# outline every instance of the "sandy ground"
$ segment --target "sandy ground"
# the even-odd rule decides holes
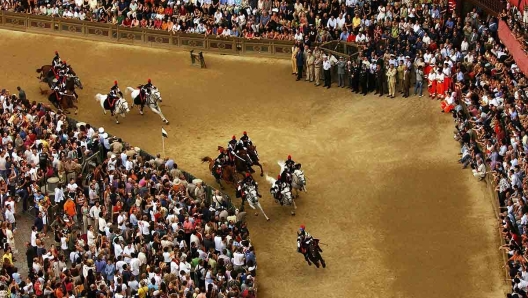
[[[276,205],[268,194],[266,180],[257,176],[265,195],[261,203],[272,220],[267,223],[262,216],[249,218],[252,237],[258,253],[259,297],[500,297],[504,291],[495,220],[485,185],[474,180],[468,170],[462,171],[456,161],[458,149],[452,138],[453,118],[440,113],[439,103],[425,98],[393,99],[353,95],[345,90],[317,88],[308,83],[294,81],[288,61],[206,55],[208,70],[191,67],[187,53],[108,44],[11,32],[1,30],[0,55],[3,59],[0,82],[11,91],[19,84],[25,89],[30,99],[47,100],[40,95],[35,69],[50,62],[55,49],[72,65],[83,81],[78,119],[99,126],[152,153],[161,152],[161,120],[149,110],[143,117],[135,109],[118,125],[100,110],[94,99],[95,93],[106,93],[115,79],[119,80],[121,89],[143,83],[150,77],[160,89],[164,99],[162,109],[169,121],[166,151],[182,168],[214,185],[206,165],[199,162],[202,156],[216,156],[216,145],[225,145],[233,133],[239,137],[245,129],[258,147],[266,172],[275,177],[280,169],[275,162],[291,154],[294,160],[302,163],[308,180],[308,192],[299,198],[297,216],[289,216],[289,209]],[[309,231],[328,245],[323,247],[328,269],[316,269],[307,265],[296,251],[296,229],[304,223]]]

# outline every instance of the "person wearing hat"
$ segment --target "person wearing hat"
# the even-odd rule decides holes
[[[253,145],[252,141],[251,140],[248,136],[246,131],[244,131],[243,134],[244,135],[240,137],[238,144],[238,146],[245,150],[247,150],[248,147]]]
[[[236,155],[236,146],[238,142],[235,135],[233,135],[231,140],[228,143],[227,148],[227,152],[231,162],[232,163],[234,164],[234,159]]]
[[[398,65],[396,69],[397,71],[397,83],[399,88],[398,88],[401,94],[402,93],[403,95],[403,88],[404,90],[403,83],[404,63],[403,65],[404,61],[402,60],[398,60]]]
[[[140,95],[142,95],[141,99],[142,109],[146,98],[149,97],[153,89],[157,89],[152,83],[151,79],[150,78],[147,80],[147,84],[143,85],[140,89]]]
[[[108,94],[107,102],[108,102],[111,112],[112,116],[114,116],[115,110],[115,104],[119,99],[123,97],[123,95],[120,89],[119,89],[117,80],[116,80],[110,90]]]
[[[308,257],[308,248],[310,244],[313,240],[313,238],[305,229],[305,225],[301,225],[297,234],[298,234],[297,241],[297,251],[302,254],[305,258],[309,265],[311,265],[311,263]]]
[[[395,96],[396,88],[396,79],[397,71],[393,64],[390,64],[389,68],[386,73],[388,84],[389,94],[388,96],[392,98],[396,97]]]
[[[258,197],[260,198],[263,196],[259,193],[258,186],[258,182],[256,182],[253,178],[250,173],[246,173],[245,176],[245,177],[239,184],[237,189],[239,192],[241,197],[244,198],[246,194],[245,193],[246,188],[250,186],[254,186]]]
[[[60,66],[61,64],[61,59],[59,55],[58,51],[55,51],[55,55],[53,59],[51,64],[53,68],[56,68]]]

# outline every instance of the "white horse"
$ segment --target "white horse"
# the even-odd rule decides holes
[[[289,185],[287,183],[281,182],[281,199],[280,201],[276,199],[278,197],[276,196],[278,189],[278,185],[277,187],[276,182],[277,180],[273,178],[266,175],[266,180],[272,185],[270,189],[270,192],[275,199],[277,203],[281,203],[281,205],[293,206],[293,210],[291,212],[292,215],[295,215],[295,211],[297,208],[296,204]]]
[[[306,187],[307,183],[305,175],[303,171],[299,168],[293,172],[292,177],[292,188],[295,189],[297,199],[299,196],[299,191],[302,191],[307,192],[307,188]]]
[[[297,199],[299,196],[299,191],[302,191],[307,192],[306,184],[307,186],[306,178],[304,173],[301,169],[301,165],[300,164],[296,164],[295,166],[296,168],[293,173],[289,173],[287,177],[291,177],[291,184],[293,189],[295,189]],[[280,172],[281,174],[285,171],[286,165],[285,161],[280,160],[282,161],[278,161],[278,164],[281,168]]]
[[[145,100],[144,106],[146,105],[155,113],[159,115],[164,123],[169,124],[169,122],[164,116],[157,102],[161,102],[162,100],[160,93],[157,88],[152,88],[150,95]],[[131,87],[127,87],[125,91],[126,94],[131,93],[132,104],[133,102],[132,108],[137,105],[140,113],[142,115],[144,114],[139,97],[140,93],[140,89]]]
[[[246,191],[246,199],[249,205],[252,209],[256,209],[257,206],[262,213],[268,222],[270,219],[265,213],[259,201],[259,200],[255,186],[251,185],[245,187]],[[259,213],[255,213],[256,216]]]
[[[119,115],[124,118],[126,115],[126,113],[130,112],[127,101],[123,98],[119,98],[116,102],[115,104],[115,108],[114,113],[116,124],[119,124],[118,118],[118,114]],[[107,95],[97,94],[95,97],[96,101],[99,102],[103,110],[103,111],[105,115],[107,110],[111,110],[107,101]]]

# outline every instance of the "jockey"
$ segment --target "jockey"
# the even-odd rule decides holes
[[[115,106],[115,104],[123,95],[118,86],[118,82],[116,81],[114,81],[114,86],[112,86],[109,93],[108,94],[108,103],[110,107],[112,116],[114,116]]]
[[[55,57],[53,59],[51,64],[53,68],[57,68],[61,63],[61,59],[58,52],[59,51],[55,51]]]
[[[270,189],[270,193],[273,195],[274,199],[280,203],[281,205],[283,204],[282,199],[282,195],[283,183],[281,177],[281,175],[278,175],[277,179],[274,183]]]
[[[244,130],[243,135],[240,139],[239,142],[245,151],[246,149],[247,151],[247,147],[253,145],[251,140],[248,136],[246,130],[245,132]]]
[[[234,163],[234,159],[236,154],[236,147],[237,143],[236,136],[232,136],[232,139],[228,142],[227,149],[230,160]]]
[[[311,263],[309,259],[308,258],[308,248],[311,243],[314,239],[313,238],[309,233],[305,231],[305,225],[301,225],[298,233],[297,242],[297,250],[298,252],[303,254],[305,258],[309,265],[311,265]]]
[[[56,81],[54,85],[52,86],[52,90],[56,91],[54,92],[58,92],[61,94],[65,93],[63,92],[66,86],[66,79],[64,76],[60,76],[58,75],[56,76],[55,77]]]
[[[224,148],[222,148],[221,150],[220,148],[220,153],[216,159],[215,158],[215,163],[216,163],[222,166],[223,165],[225,165],[229,160],[229,156]]]
[[[141,87],[141,92],[144,94],[145,98],[150,95],[152,89],[155,88],[153,84],[151,83],[151,79],[149,78],[146,84]],[[144,101],[142,97],[142,102]]]
[[[296,163],[292,160],[291,155],[288,155],[288,158],[285,163],[286,168],[290,170],[290,172],[293,172],[294,170],[294,166]]]
[[[253,178],[250,173],[246,173],[245,176],[245,178],[239,183],[239,187],[238,187],[242,197],[243,198],[246,196],[245,191],[246,187],[250,186],[254,186],[258,197],[260,198],[263,196],[259,193],[258,186],[258,182],[256,182]]]
[[[61,66],[61,68],[60,68],[62,72],[66,75],[70,73],[70,67],[68,65],[66,60],[63,60]]]

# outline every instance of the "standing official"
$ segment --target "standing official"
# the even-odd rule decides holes
[[[322,63],[323,61],[322,56],[320,50],[316,47],[314,51],[314,72],[315,86],[319,86],[320,84],[321,73],[322,67]]]
[[[306,69],[307,76],[307,80],[310,80],[308,81],[312,82],[314,81],[315,71],[315,65],[314,67],[315,60],[315,56],[313,55],[311,50],[308,50],[307,61],[307,71]]]
[[[323,61],[324,79],[324,83],[325,81],[324,87],[330,88],[331,84],[331,63],[326,55],[324,56],[323,57]]]
[[[409,68],[405,65],[404,64],[403,83],[403,97],[405,98],[409,97],[409,91],[411,84],[411,73]]]
[[[390,66],[386,74],[388,83],[389,95],[388,94],[389,97],[393,98],[395,97],[396,85],[396,80],[397,70],[395,69],[394,64],[390,64]]]

